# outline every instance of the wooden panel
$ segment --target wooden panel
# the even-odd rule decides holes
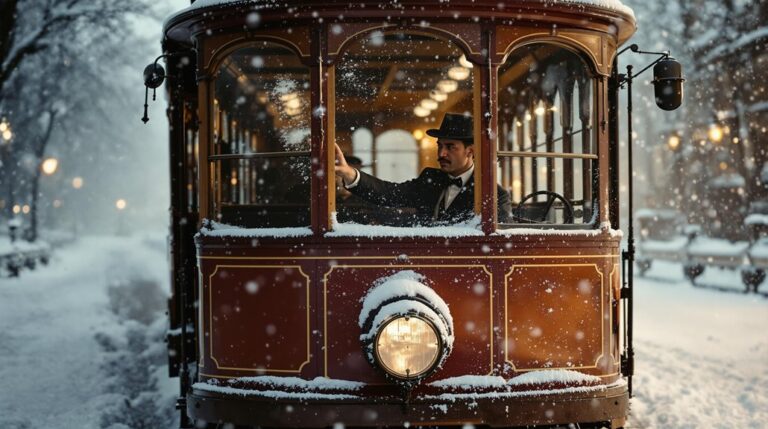
[[[506,321],[505,343],[506,361],[517,371],[552,368],[581,369],[595,368],[602,354],[604,333],[603,316],[603,293],[604,283],[603,274],[595,263],[573,263],[549,264],[527,264],[513,265],[506,275],[505,313]]]
[[[204,293],[206,298],[205,324],[207,337],[206,344],[210,360],[216,369],[259,374],[298,374],[310,360],[310,279],[299,266],[234,265],[217,265],[205,279]]]

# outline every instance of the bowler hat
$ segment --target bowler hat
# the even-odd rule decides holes
[[[469,144],[473,143],[474,132],[473,131],[473,121],[471,116],[469,115],[453,113],[446,113],[443,119],[439,129],[430,129],[426,131],[427,135],[440,139],[447,139],[460,140]]]

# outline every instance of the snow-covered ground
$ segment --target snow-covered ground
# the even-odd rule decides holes
[[[696,282],[709,287],[693,287],[684,278],[679,264],[655,262],[645,278],[637,278],[635,284],[636,309],[635,320],[636,377],[634,381],[635,398],[631,402],[633,420],[642,428],[768,428],[768,299],[760,295],[744,294],[739,273],[735,271],[708,269]],[[768,289],[768,284],[762,284],[763,290]]]
[[[112,387],[121,382],[122,374],[110,374],[107,366],[116,360],[103,344],[113,338],[117,344],[130,328],[138,322],[117,315],[111,308],[116,303],[114,289],[142,281],[157,288],[156,296],[161,297],[168,280],[164,240],[162,233],[153,238],[86,237],[66,247],[57,249],[49,266],[22,272],[19,278],[0,278],[0,429],[50,428],[81,429],[109,427],[114,424],[115,407],[122,407],[127,399],[133,399],[128,392]],[[156,388],[164,398],[174,386],[165,377]],[[147,308],[147,313],[157,313],[162,303]],[[131,307],[130,303],[121,302],[121,307]]]
[[[163,421],[172,410],[175,381],[163,377],[162,354],[162,298],[167,288],[168,277],[163,234],[151,237],[87,237],[56,251],[50,266],[23,272],[18,279],[0,278],[0,429],[49,428],[115,428],[139,427],[125,415],[147,407],[124,408],[125,401],[136,403],[147,395],[135,395],[143,389],[153,389],[158,393],[150,400],[158,406],[153,415],[141,416],[146,421]],[[632,404],[632,427],[666,429],[711,427],[716,428],[768,428],[768,299],[763,296],[742,294],[739,273],[709,269],[700,279],[701,284],[730,288],[734,292],[692,287],[683,277],[679,264],[656,263],[644,278],[637,278],[635,324],[636,374]],[[124,363],[133,359],[156,366],[151,373],[130,378],[126,373],[138,372]],[[127,302],[137,296],[148,296],[156,296],[157,303]],[[130,337],[138,332],[147,332],[147,336]],[[134,350],[136,342],[147,350]],[[125,389],[131,382],[140,386]],[[129,310],[147,310],[144,314]]]

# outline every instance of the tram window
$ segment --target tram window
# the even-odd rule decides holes
[[[257,42],[235,51],[225,58],[217,72],[213,105],[213,141],[209,159],[211,163],[211,191],[214,213],[221,223],[245,227],[289,227],[310,225],[310,71],[289,48],[270,42]]]
[[[438,128],[446,112],[471,113],[473,108],[473,73],[471,65],[465,62],[462,51],[453,43],[427,34],[374,31],[346,46],[337,61],[335,73],[335,94],[336,106],[335,119],[336,141],[344,153],[363,160],[363,165],[359,170],[378,179],[399,183],[416,178],[426,168],[440,168],[436,158],[437,146],[435,139],[424,134],[427,129]],[[337,221],[398,226],[431,225],[436,219],[425,208],[412,203],[408,206],[388,206],[380,201],[372,202],[340,190],[337,194]]]
[[[509,191],[512,198],[512,216],[509,223],[501,224],[501,228],[515,224],[594,224],[595,210],[597,154],[593,126],[593,104],[594,80],[584,61],[575,52],[550,44],[533,44],[515,50],[500,68],[498,77],[499,101],[498,178],[503,187]]]

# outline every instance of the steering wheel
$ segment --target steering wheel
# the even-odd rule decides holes
[[[533,222],[545,222],[547,217],[553,206],[555,200],[559,200],[562,201],[564,208],[564,223],[569,224],[574,223],[574,211],[571,203],[563,196],[555,192],[545,190],[529,193],[522,199],[515,210],[518,213],[522,213],[525,207],[524,206],[527,201],[532,199],[539,195],[547,195],[548,197],[539,219],[527,219]]]

